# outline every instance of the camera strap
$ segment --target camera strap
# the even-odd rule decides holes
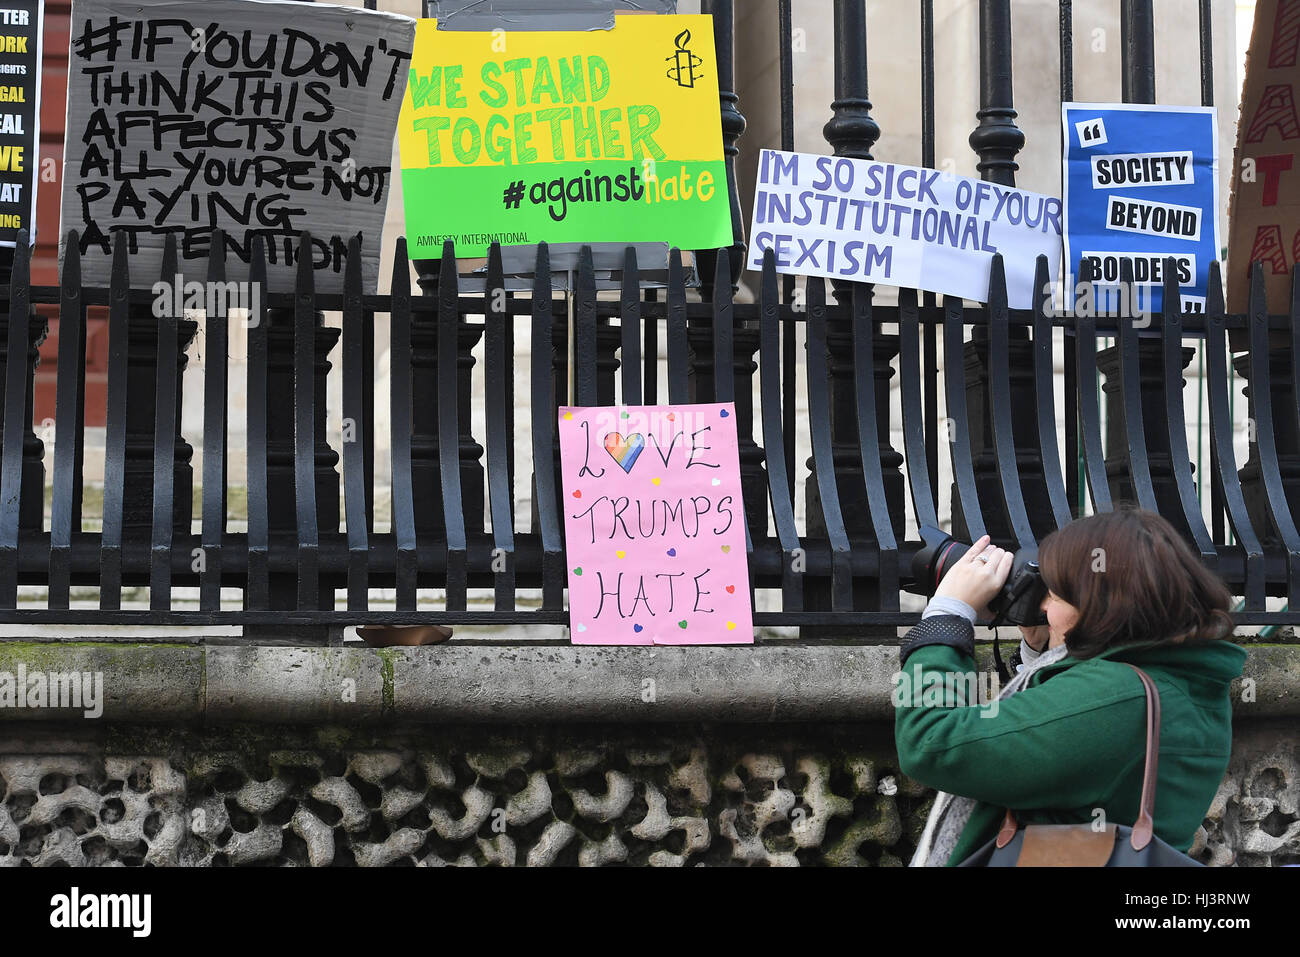
[[[1004,684],[1010,680],[1011,674],[1000,653],[1000,634],[998,624],[1000,617],[994,619],[992,626],[994,630],[994,644],[993,649],[995,665],[1000,681]]]

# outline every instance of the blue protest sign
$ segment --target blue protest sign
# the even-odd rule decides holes
[[[1098,286],[1098,308],[1111,308],[1125,301],[1102,295],[1103,290],[1127,295],[1132,315],[1162,309],[1165,257],[1176,259],[1183,311],[1204,311],[1210,265],[1220,255],[1217,122],[1214,107],[1176,107],[1128,104],[1063,103],[1061,108],[1064,136],[1063,167],[1065,222],[1066,307],[1074,309],[1078,283],[1092,279]],[[1133,263],[1134,290],[1119,290],[1121,262]],[[1085,261],[1085,274],[1077,275],[1081,260]]]

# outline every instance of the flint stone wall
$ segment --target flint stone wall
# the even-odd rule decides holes
[[[934,793],[899,773],[892,743],[888,685],[875,680],[896,670],[896,648],[842,647],[719,649],[645,649],[484,648],[448,655],[448,647],[378,654],[367,649],[231,649],[183,647],[171,658],[150,646],[91,645],[26,647],[0,643],[0,670],[104,667],[105,717],[76,720],[66,712],[0,711],[0,865],[380,866],[397,865],[901,866],[911,857]],[[1254,700],[1238,703],[1233,757],[1193,852],[1209,865],[1265,866],[1300,863],[1300,742],[1294,710],[1298,655],[1290,648],[1253,649],[1247,672]],[[462,667],[460,698],[481,700],[474,721],[402,720],[402,694],[409,675]],[[377,663],[379,715],[359,721],[284,718],[336,710],[338,674],[348,672],[364,699],[368,666]],[[551,694],[549,720],[539,721],[539,702],[506,693],[521,682],[565,688],[564,674],[605,682],[570,690],[567,714]],[[752,679],[729,708],[719,701],[718,669],[686,668],[691,655],[713,661],[732,684],[740,668]],[[220,684],[221,656],[258,663],[243,691]],[[200,680],[191,697],[183,674],[159,674],[160,662],[197,662]],[[405,701],[420,715],[456,708],[459,696],[444,700]],[[329,701],[295,696],[326,672]],[[657,674],[655,700],[645,701],[644,680]],[[179,712],[193,704],[195,713],[158,721],[158,711]],[[856,683],[856,701],[840,697],[841,682]],[[614,718],[590,719],[602,699]],[[127,720],[133,702],[145,720]],[[237,720],[213,720],[234,710]]]

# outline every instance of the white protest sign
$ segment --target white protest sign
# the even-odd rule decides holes
[[[769,150],[761,151],[747,263],[750,269],[761,269],[765,250],[773,249],[778,272],[877,283],[918,289],[982,302],[987,301],[992,255],[1003,254],[1010,308],[1028,308],[1032,305],[1036,257],[1047,255],[1050,279],[1056,280],[1061,253],[1061,199],[936,170],[848,158]]]

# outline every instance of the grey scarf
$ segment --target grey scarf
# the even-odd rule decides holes
[[[937,795],[915,854],[909,866],[945,866],[977,802],[973,799],[939,791]],[[1000,691],[998,699],[1002,699],[1023,689],[1031,675],[1040,668],[1064,658],[1069,652],[1065,644],[1044,651],[1031,663],[1025,665]]]

